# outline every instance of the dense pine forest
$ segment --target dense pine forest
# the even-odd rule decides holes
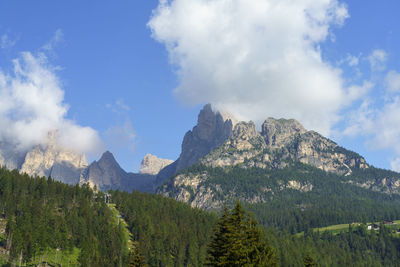
[[[400,258],[400,237],[394,229],[380,225],[378,230],[367,230],[367,226],[361,222],[373,221],[375,214],[363,217],[362,208],[368,209],[368,202],[360,201],[355,211],[354,220],[360,219],[361,224],[354,225],[341,232],[321,232],[310,229],[315,225],[323,225],[333,222],[338,219],[328,220],[329,216],[322,216],[323,220],[318,222],[314,221],[318,213],[323,214],[324,205],[316,206],[314,212],[297,219],[303,226],[293,229],[285,217],[296,218],[296,214],[289,210],[277,215],[278,207],[268,206],[260,211],[261,207],[245,206],[238,211],[237,206],[232,210],[226,209],[221,213],[207,212],[159,195],[135,192],[131,193],[116,191],[110,192],[112,202],[121,215],[124,222],[118,224],[115,213],[105,202],[103,193],[94,191],[87,186],[69,186],[48,178],[31,178],[14,171],[0,169],[0,266],[11,266],[22,262],[22,266],[33,266],[39,262],[48,262],[55,266],[231,266],[231,260],[240,259],[246,261],[258,258],[246,256],[265,249],[264,259],[269,259],[248,266],[373,266],[399,266]],[[395,216],[397,211],[394,207],[384,204],[378,217]],[[225,245],[229,246],[233,244],[246,245],[236,253],[225,253],[233,250],[224,250]],[[135,249],[130,251],[126,234],[127,229],[131,234],[130,238]],[[339,214],[342,207],[333,205],[330,214]],[[224,261],[217,264],[215,255],[224,255]],[[222,234],[221,229],[229,229],[230,234],[226,235]],[[386,203],[382,195],[378,194],[376,199]],[[300,228],[306,231],[299,233]],[[245,209],[254,211],[247,213]],[[247,252],[244,256],[239,252]],[[251,250],[252,246],[258,250]]]
[[[351,176],[343,176],[323,171],[314,167],[296,162],[292,162],[288,167],[281,169],[245,168],[240,166],[220,168],[210,168],[200,164],[188,168],[180,172],[188,175],[206,173],[208,178],[199,184],[206,188],[210,188],[216,193],[214,201],[221,200],[229,206],[233,206],[237,199],[248,202],[258,196],[259,203],[247,205],[262,226],[288,231],[293,234],[311,228],[343,223],[379,221],[400,219],[400,196],[395,194],[388,194],[374,191],[350,184],[349,181],[364,181],[371,177],[377,178],[398,176],[399,174],[386,170],[371,168],[367,170],[354,170]],[[312,185],[312,190],[304,191],[283,187],[289,180],[296,181],[300,184]],[[175,188],[171,187],[167,189],[173,192]]]

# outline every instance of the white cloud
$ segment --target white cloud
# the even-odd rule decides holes
[[[388,72],[385,78],[385,82],[387,87],[387,90],[390,92],[396,92],[400,91],[400,73],[397,72],[392,70],[393,71]]]
[[[386,66],[387,57],[388,57],[387,53],[383,50],[381,49],[377,49],[373,51],[372,52],[367,58],[368,62],[369,60],[370,66],[372,71],[381,71],[385,70]]]
[[[123,99],[118,99],[113,103],[109,104],[111,103],[106,104],[106,108],[111,110],[113,112],[118,114],[122,114],[127,112],[131,110],[130,106],[125,103]]]
[[[0,48],[4,49],[8,49],[13,47],[16,43],[17,42],[17,38],[12,39],[8,34],[3,34],[0,38]]]
[[[359,58],[354,56],[350,56],[350,54],[347,59],[348,59],[348,62],[349,66],[357,66],[359,63]]]
[[[0,142],[2,141],[14,144],[19,150],[26,150],[34,145],[41,144],[45,144],[47,140],[47,135],[50,131],[59,130],[59,145],[80,152],[97,152],[97,149],[101,146],[101,142],[96,131],[88,127],[81,127],[71,120],[66,119],[68,107],[64,102],[64,93],[60,81],[55,73],[54,68],[49,65],[44,54],[40,54],[35,56],[28,52],[23,52],[18,58],[13,61],[14,68],[10,73],[0,72]]]
[[[44,45],[41,48],[48,53],[49,53],[52,55],[54,55],[54,50],[56,46],[64,41],[64,35],[62,30],[61,29],[57,29],[51,39]]]
[[[307,0],[213,0],[160,0],[159,5],[148,24],[152,31],[152,36],[167,47],[172,64],[176,65],[180,83],[175,93],[182,102],[189,104],[211,103],[219,109],[228,111],[240,119],[252,119],[259,123],[268,116],[294,118],[303,122],[306,127],[328,134],[331,127],[339,118],[338,113],[342,107],[351,103],[354,99],[350,97],[348,90],[344,88],[340,70],[322,59],[319,44],[327,39],[331,33],[330,29],[334,25],[343,25],[345,19],[349,16],[345,5],[336,0],[311,1]]]
[[[346,63],[351,67],[355,67],[359,65],[360,58],[361,54],[360,56],[356,56],[349,54],[347,54],[346,58],[339,61],[338,64],[340,65],[344,63]]]
[[[394,97],[389,101],[384,103],[383,107],[375,107],[376,103],[369,99],[365,100],[357,111],[349,118],[348,127],[344,132],[344,134],[352,136],[367,136],[367,145],[372,149],[391,149],[398,155],[400,155],[400,97]]]

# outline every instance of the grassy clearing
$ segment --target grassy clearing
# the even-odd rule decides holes
[[[117,209],[115,204],[110,203],[109,206],[114,216],[115,220],[115,224],[118,224],[118,216],[119,218],[119,223],[123,226],[124,230],[124,238],[126,241],[128,250],[132,250],[130,249],[134,246],[133,244],[131,231],[130,233],[128,226],[126,222],[122,217]]]
[[[67,267],[80,266],[78,260],[80,253],[80,249],[75,248],[70,252],[65,252],[61,253],[61,251],[57,251],[54,249],[47,249],[47,251],[43,252],[41,259],[41,263],[44,267],[45,262],[50,266],[56,267],[57,266],[65,266]],[[21,266],[28,267],[33,267],[39,265],[40,255],[38,254],[29,262],[21,262]],[[16,266],[20,266],[19,258],[9,263],[6,258],[0,258],[0,266],[8,266],[7,263],[15,264]]]
[[[314,228],[313,230],[314,232],[318,231],[320,232],[329,231],[335,234],[336,233],[343,231],[347,231],[349,228],[349,224],[341,224],[337,225],[333,225],[325,227],[318,228]],[[354,227],[358,226],[361,224],[359,223],[352,223],[351,225]]]
[[[349,224],[340,224],[336,225],[332,225],[324,227],[314,228],[313,229],[314,233],[315,232],[319,231],[321,233],[325,231],[328,231],[332,233],[332,234],[336,234],[345,231],[347,232],[349,228]],[[385,227],[387,227],[393,230],[396,230],[396,234],[400,234],[400,232],[397,232],[397,230],[400,230],[400,220],[395,220],[393,225],[385,225]],[[353,228],[358,226],[362,224],[360,223],[351,223],[351,224]],[[295,236],[299,237],[304,235],[304,232],[299,232],[301,233],[296,233]],[[377,222],[373,223],[378,225],[382,222]],[[373,224],[371,223],[367,223],[366,225]]]

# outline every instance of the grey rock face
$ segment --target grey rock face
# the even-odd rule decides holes
[[[234,166],[248,161],[248,159],[253,159],[256,157],[261,155],[266,147],[263,137],[257,131],[254,123],[250,121],[251,122],[240,122],[236,124],[230,138],[222,145],[201,159],[200,162],[207,166],[216,167]],[[262,167],[267,167],[263,165]]]
[[[156,175],[160,172],[160,170],[173,163],[173,160],[165,159],[157,158],[159,157],[150,154],[146,154],[141,163],[141,167],[139,173],[143,174],[147,174]]]
[[[306,131],[302,125],[294,120],[277,119],[269,118],[264,123],[262,127],[262,132],[258,133],[253,123],[240,122],[236,124],[230,138],[222,145],[202,158],[201,162],[207,166],[214,167],[219,167],[234,166],[240,164],[247,168],[253,167],[264,168],[283,168],[287,166],[289,161],[298,161],[305,164],[308,164],[326,171],[334,172],[340,174],[350,174],[352,168],[368,168],[368,165],[361,156],[353,152],[341,148],[334,142],[313,131]]]
[[[288,120],[284,119],[279,119],[279,120],[272,118],[268,118],[263,124],[261,133],[264,138],[267,145],[272,148],[281,148],[286,145],[293,141],[296,136],[306,133],[306,131],[300,123],[293,119]]]
[[[209,104],[203,107],[198,116],[198,121],[196,126],[185,134],[180,155],[178,159],[172,164],[161,170],[157,179],[160,184],[167,178],[171,176],[175,173],[183,169],[199,162],[200,159],[224,143],[230,136],[232,132],[232,122],[230,119],[224,120],[223,116],[218,112],[214,112]]]
[[[90,185],[96,185],[100,189],[105,190],[112,189],[116,189],[122,186],[122,181],[127,179],[127,174],[119,165],[116,161],[113,155],[107,150],[102,156],[99,161],[95,161],[89,165],[83,174],[83,182],[89,182]]]
[[[196,163],[204,156],[222,144],[230,137],[232,130],[232,124],[231,120],[224,121],[222,115],[218,112],[214,112],[208,103],[201,111],[198,117],[198,122],[192,131],[187,132],[182,143],[182,151],[177,164],[176,171],[183,169]]]

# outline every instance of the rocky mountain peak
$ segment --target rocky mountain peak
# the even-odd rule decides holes
[[[224,139],[228,136],[228,138],[232,129],[232,122],[229,120],[225,121],[222,115],[217,111],[213,111],[211,105],[207,103],[200,112],[198,116],[198,120],[197,125],[193,128],[192,133],[196,139],[210,143],[218,143],[219,140]]]
[[[111,152],[107,151],[102,154],[100,159],[91,163],[82,173],[80,181],[80,184],[88,183],[92,187],[96,186],[99,190],[120,189],[118,190],[129,191],[136,190],[149,192],[153,190],[153,188],[156,176],[144,173],[140,174],[127,172],[121,168]]]
[[[107,151],[103,153],[101,157],[98,161],[99,164],[102,165],[110,165],[114,166],[119,165],[116,160],[114,156],[110,151]]]
[[[231,135],[233,126],[231,120],[224,120],[221,114],[217,111],[213,111],[210,104],[206,104],[199,113],[197,125],[190,131],[186,132],[182,145],[182,151],[177,164],[177,171],[194,164],[198,162],[200,158],[204,156],[225,142]]]
[[[185,134],[182,144],[181,153],[178,159],[173,163],[167,166],[160,171],[157,177],[157,182],[161,184],[163,181],[177,172],[198,162],[203,157],[221,145],[230,138],[233,128],[232,117],[224,119],[224,118],[219,111],[214,111],[209,103],[203,107],[203,109],[199,112],[197,125],[190,131]]]
[[[156,156],[150,154],[146,154],[141,163],[141,167],[139,172],[142,174],[146,174],[157,175],[161,169],[173,163],[173,160],[159,158]]]
[[[297,121],[293,119],[276,119],[269,117],[262,125],[262,131],[261,133],[264,138],[267,145],[272,148],[280,148],[286,145],[291,142],[296,135],[303,134],[307,132],[305,128]]]
[[[99,160],[92,163],[89,166],[84,172],[81,177],[80,183],[88,183],[91,185],[96,185],[98,188],[105,189],[115,188],[121,185],[121,180],[125,179],[127,174],[120,166],[115,159],[112,153],[108,151],[104,152]]]
[[[250,121],[248,122],[240,122],[236,124],[233,130],[232,136],[235,138],[239,138],[244,140],[248,140],[253,138],[259,136],[259,134],[254,123],[255,122]]]

